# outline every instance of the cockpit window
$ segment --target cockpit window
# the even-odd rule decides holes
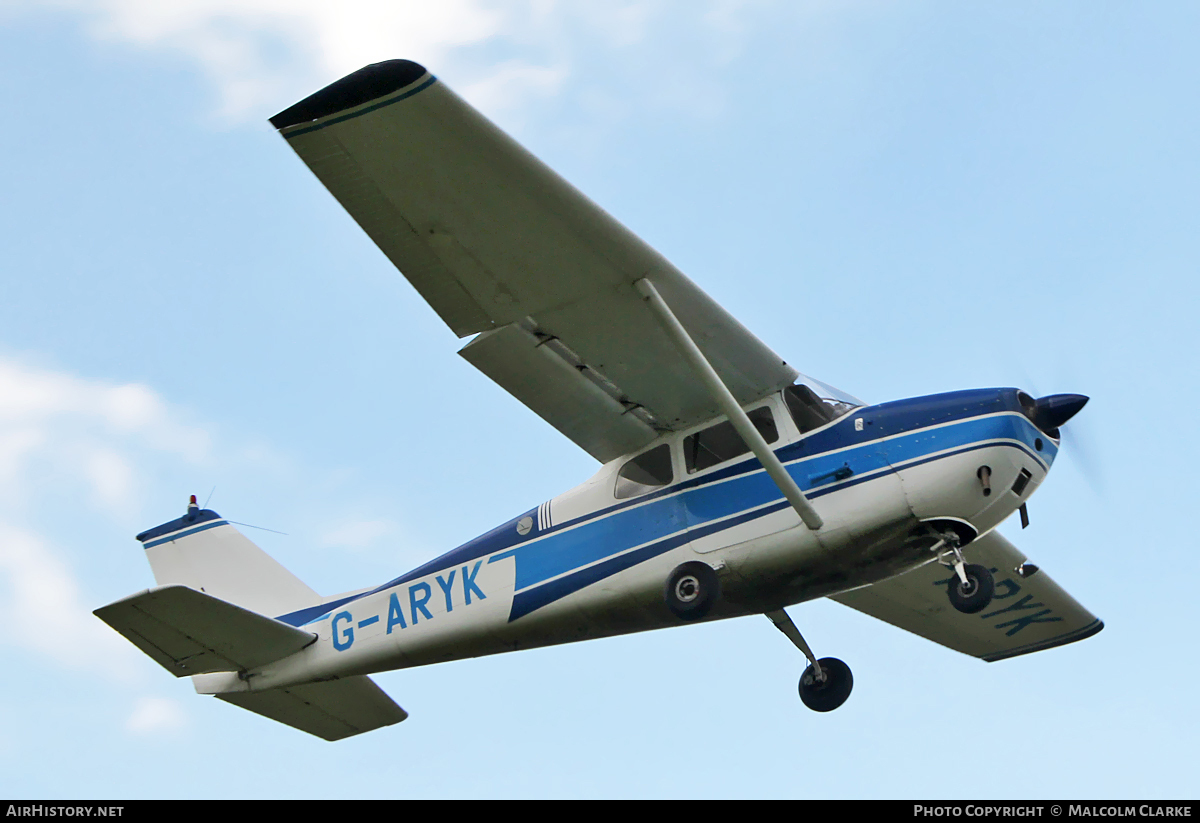
[[[801,434],[820,427],[840,417],[861,404],[846,396],[821,396],[807,383],[798,383],[784,389],[784,400]],[[829,388],[815,381],[810,381],[821,388]]]
[[[727,421],[686,437],[683,442],[684,454],[687,472],[692,474],[751,451],[731,423]],[[765,406],[747,412],[747,416],[768,444],[778,440],[778,433],[770,408]]]
[[[618,499],[626,499],[646,493],[656,488],[669,484],[673,478],[670,448],[669,444],[663,444],[644,453],[626,463],[618,474],[614,495]]]

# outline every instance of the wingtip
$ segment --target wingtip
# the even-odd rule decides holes
[[[427,74],[426,68],[416,62],[400,59],[394,59],[366,66],[329,85],[270,118],[271,125],[280,130],[288,127],[322,118],[384,96],[412,84]]]

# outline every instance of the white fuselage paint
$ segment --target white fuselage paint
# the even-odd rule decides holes
[[[539,576],[536,586],[522,585],[518,563],[553,564],[554,556],[537,557],[539,540],[584,541],[584,528],[604,540],[601,520],[620,517],[632,522],[652,505],[669,512],[696,476],[685,475],[664,493],[614,507],[614,478],[624,459],[607,464],[593,478],[541,507],[533,514],[533,538],[520,546],[449,561],[441,568],[339,605],[304,627],[318,634],[318,642],[287,658],[242,675],[227,673],[196,677],[197,690],[206,693],[265,689],[678,625],[663,603],[664,581],[679,564],[698,559],[718,569],[723,594],[707,620],[753,614],[867,585],[934,560],[927,543],[907,539],[920,520],[961,519],[983,535],[1013,513],[1041,483],[1054,457],[1030,450],[1025,418],[1011,411],[966,420],[986,435],[965,445],[922,451],[945,428],[965,425],[963,420],[927,426],[843,449],[783,462],[800,478],[812,460],[871,448],[886,456],[880,465],[845,482],[834,481],[806,489],[825,526],[818,532],[808,531],[792,508],[773,500],[729,515],[709,521],[707,533],[684,512],[675,529],[648,534],[650,543],[678,543],[514,617],[517,597],[545,590],[643,549],[634,538],[627,550],[609,553],[601,546],[595,560]],[[780,439],[771,445],[778,452],[816,432],[799,435],[776,397],[770,399],[780,425]],[[722,485],[757,483],[762,468],[702,486],[707,494],[720,496]],[[976,473],[980,465],[990,466],[992,494],[985,496]],[[1032,476],[1020,497],[1010,490],[1022,468]],[[869,408],[855,410],[831,426],[871,413]],[[524,534],[532,529],[521,517],[512,522]],[[668,436],[678,442],[688,432]],[[755,509],[771,512],[753,518]],[[862,432],[861,417],[853,427]]]

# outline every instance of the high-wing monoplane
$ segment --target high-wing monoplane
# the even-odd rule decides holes
[[[460,355],[603,464],[593,477],[453,550],[379,586],[325,598],[293,576],[215,512],[190,503],[184,516],[138,534],[158,586],[97,609],[96,614],[176,676],[192,676],[196,690],[332,741],[404,720],[407,714],[368,678],[376,672],[724,618],[763,614],[797,646],[809,663],[799,682],[800,698],[815,711],[835,710],[852,692],[852,672],[836,657],[817,658],[784,608],[824,596],[968,655],[992,662],[1091,637],[1104,626],[995,530],[1042,484],[1060,449],[1060,429],[1088,400],[1080,395],[1031,396],[1015,388],[968,390],[871,405],[797,372],[672,265],[415,63],[396,59],[365,67],[270,118],[284,139],[451,329],[466,339]]]

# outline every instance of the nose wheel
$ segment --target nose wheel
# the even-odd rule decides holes
[[[989,569],[981,565],[966,563],[960,547],[960,539],[954,531],[945,531],[930,550],[938,553],[938,561],[955,572],[948,585],[948,594],[951,605],[959,612],[967,614],[975,614],[985,609],[992,601],[995,588],[994,579]]]
[[[957,610],[966,614],[975,614],[986,608],[993,598],[995,586],[992,574],[986,567],[976,564],[963,564],[961,573],[956,567],[956,577],[951,580],[948,587],[948,593],[951,604]]]
[[[853,678],[850,668],[840,659],[829,657],[816,660],[811,650],[785,610],[781,609],[765,613],[767,617],[803,652],[810,664],[801,677],[798,686],[800,698],[809,709],[819,712],[829,712],[841,706],[850,695],[853,685]]]

